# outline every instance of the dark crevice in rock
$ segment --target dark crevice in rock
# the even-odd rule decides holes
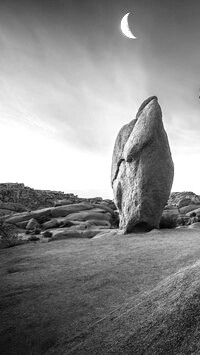
[[[122,208],[122,187],[120,181],[117,187],[117,207],[120,212]]]
[[[123,158],[122,158],[117,162],[117,166],[115,174],[112,181],[112,187],[114,182],[114,181],[117,177],[121,163],[126,160]]]

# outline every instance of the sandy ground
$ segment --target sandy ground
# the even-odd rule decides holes
[[[132,234],[124,236],[115,234],[106,237],[90,239],[75,239],[56,241],[48,243],[33,243],[0,250],[0,308],[1,312],[0,333],[0,351],[1,355],[12,354],[22,355],[37,354],[84,354],[119,353],[131,353],[131,346],[125,350],[120,350],[120,343],[116,344],[117,348],[107,346],[102,350],[105,344],[104,338],[111,338],[115,331],[113,327],[113,319],[128,310],[134,302],[136,308],[137,303],[152,292],[168,278],[174,275],[182,268],[189,267],[200,260],[200,231],[189,229],[178,229],[174,230],[151,231],[145,234]],[[124,317],[121,326],[123,335],[129,323],[134,324],[134,318]],[[133,354],[142,354],[141,350],[139,346]],[[94,349],[91,340],[94,336],[96,346]],[[119,321],[115,324],[115,328],[120,329]],[[85,343],[90,344],[84,348]]]

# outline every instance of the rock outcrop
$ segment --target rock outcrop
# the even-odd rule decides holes
[[[21,244],[27,242],[45,242],[62,239],[77,238],[98,238],[103,236],[108,237],[117,231],[118,223],[118,214],[115,209],[115,205],[108,200],[99,199],[94,198],[95,203],[89,203],[87,199],[83,202],[70,204],[65,200],[54,203],[54,207],[50,207],[36,210],[15,213],[13,209],[12,214],[5,215],[0,217],[0,248]],[[184,195],[193,193],[182,192],[184,193],[174,193],[180,197],[176,200],[177,204],[167,204],[163,211],[159,226],[161,228],[180,228],[198,229],[200,224],[200,206],[196,198],[196,204],[187,197],[187,202]],[[179,202],[184,198],[184,207],[178,207]],[[22,210],[19,205],[17,209]],[[169,201],[172,201],[170,196]],[[5,204],[8,208],[8,203]],[[65,206],[64,202],[67,202]]]
[[[160,228],[167,228],[186,227],[190,226],[200,221],[200,197],[194,193],[190,191],[185,191],[181,192],[172,192],[169,198],[168,203],[165,207],[160,221]]]
[[[37,190],[24,185],[23,183],[2,183],[0,186],[0,217],[6,215],[11,215],[19,212],[32,211],[49,207],[54,207],[63,206],[82,203],[97,204],[111,209],[112,211],[117,209],[116,208],[113,201],[108,199],[102,200],[104,199],[100,197],[86,198],[81,198],[76,195],[72,193],[65,193],[61,191],[41,190]]]
[[[21,204],[22,208],[32,210],[45,207],[49,207],[54,205],[55,200],[62,199],[73,199],[77,197],[72,194],[66,194],[63,192],[59,191],[43,190],[39,190],[31,188],[26,186],[22,183],[0,183],[0,202],[4,204]],[[16,206],[17,209],[21,206]],[[0,210],[2,207],[0,204]],[[20,212],[19,210],[15,212]]]
[[[61,191],[42,190],[34,189],[24,185],[23,183],[0,183],[0,210],[5,209],[16,212],[22,212],[28,210],[35,210],[41,208],[57,206],[85,202],[98,204],[104,202],[109,205],[114,209],[114,202],[108,199],[103,200],[103,198],[99,197],[85,198],[81,198],[76,195],[72,193],[65,193]]]
[[[164,209],[160,220],[159,227],[162,228],[175,228],[177,226],[177,222],[180,214],[179,213],[178,207],[174,206],[166,206],[168,207]]]
[[[176,205],[180,208],[191,205],[195,204],[199,204],[200,206],[200,196],[190,191],[184,191],[182,192],[172,192],[170,195],[168,202],[169,205]]]
[[[106,202],[98,204],[99,203],[94,204],[82,202],[80,203],[63,205],[25,212],[4,216],[0,217],[0,225],[4,228],[5,225],[8,231],[8,227],[16,231],[25,238],[31,241],[42,240],[48,241],[60,239],[73,238],[91,238],[102,232],[102,230],[109,230],[116,227],[116,216],[114,212],[106,203]],[[29,233],[32,237],[28,237]],[[1,227],[0,229],[0,235],[1,233]]]
[[[159,224],[163,210],[168,200],[173,180],[174,168],[167,136],[163,126],[161,109],[155,96],[153,96],[144,101],[140,108],[134,120],[121,128],[116,140],[113,155],[111,177],[115,203],[119,211],[120,223],[120,228],[126,233],[137,231],[144,231],[159,227]]]

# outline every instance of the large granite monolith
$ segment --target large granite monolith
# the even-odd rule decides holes
[[[141,231],[148,231],[154,228],[158,228],[164,206],[166,205],[170,194],[174,173],[174,168],[167,136],[162,121],[162,112],[156,96],[152,96],[143,102],[139,109],[135,119],[134,119],[126,125],[122,127],[116,139],[113,155],[111,177],[115,203],[119,211],[120,223],[119,228],[126,233]]]

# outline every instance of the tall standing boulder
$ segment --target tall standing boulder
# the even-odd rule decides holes
[[[111,177],[115,203],[119,211],[120,223],[120,228],[126,233],[137,231],[147,231],[158,227],[164,207],[167,203],[171,189],[174,173],[174,168],[167,136],[163,126],[161,109],[156,96],[152,96],[143,102],[139,109],[135,119],[123,126],[118,135],[115,143],[112,162],[112,168]]]

